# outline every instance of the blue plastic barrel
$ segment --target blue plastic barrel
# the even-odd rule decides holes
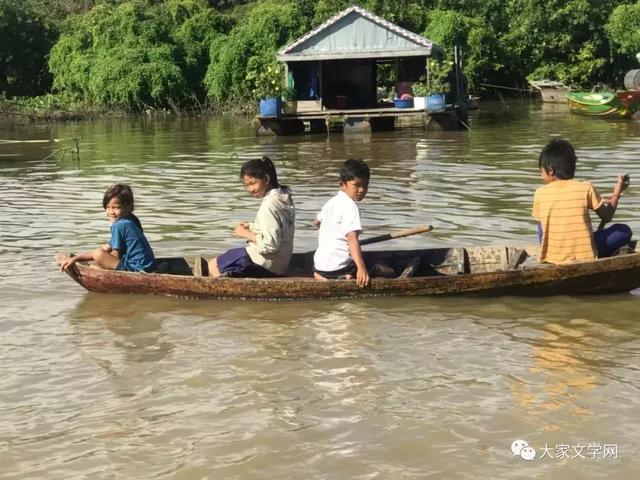
[[[445,101],[445,97],[444,93],[438,93],[436,94],[432,94],[426,97],[426,103],[427,111],[431,112],[444,111],[446,106]]]
[[[282,104],[281,99],[277,97],[268,97],[260,99],[259,110],[260,116],[265,117],[279,117],[281,112]]]

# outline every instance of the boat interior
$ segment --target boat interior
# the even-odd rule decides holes
[[[535,251],[536,247],[524,248],[497,246],[480,246],[463,248],[443,248],[390,251],[364,251],[363,256],[370,270],[384,271],[386,277],[398,277],[403,278],[490,272],[495,271],[515,270],[525,262]],[[171,258],[159,258],[157,273],[193,276],[208,276],[207,260],[203,257],[173,257]],[[293,254],[288,277],[313,277],[313,252]]]

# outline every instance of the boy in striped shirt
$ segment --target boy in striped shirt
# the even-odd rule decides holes
[[[611,196],[605,203],[591,182],[574,180],[577,157],[572,146],[567,140],[554,139],[545,146],[539,156],[539,167],[544,184],[535,191],[532,215],[539,222],[538,227],[540,243],[539,261],[556,264],[578,261],[585,261],[610,256],[630,241],[632,233],[628,225],[616,224],[594,233],[592,228],[589,210],[593,210],[605,223],[611,220],[625,185],[623,175],[619,176]]]

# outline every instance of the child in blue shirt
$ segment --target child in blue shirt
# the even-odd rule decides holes
[[[124,184],[116,184],[108,188],[103,198],[103,206],[111,224],[111,238],[109,243],[89,252],[82,253],[64,260],[60,265],[61,271],[65,271],[78,261],[94,261],[101,267],[105,269],[138,272],[152,272],[155,268],[155,259],[154,254],[145,236],[139,219],[133,214],[134,204],[133,192],[129,186]]]

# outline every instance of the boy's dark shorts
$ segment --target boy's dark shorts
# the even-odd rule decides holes
[[[323,271],[315,269],[314,268],[314,272],[317,273],[327,279],[339,279],[347,275],[351,275],[357,273],[357,268],[355,263],[350,263],[350,264],[340,269],[333,271]]]

